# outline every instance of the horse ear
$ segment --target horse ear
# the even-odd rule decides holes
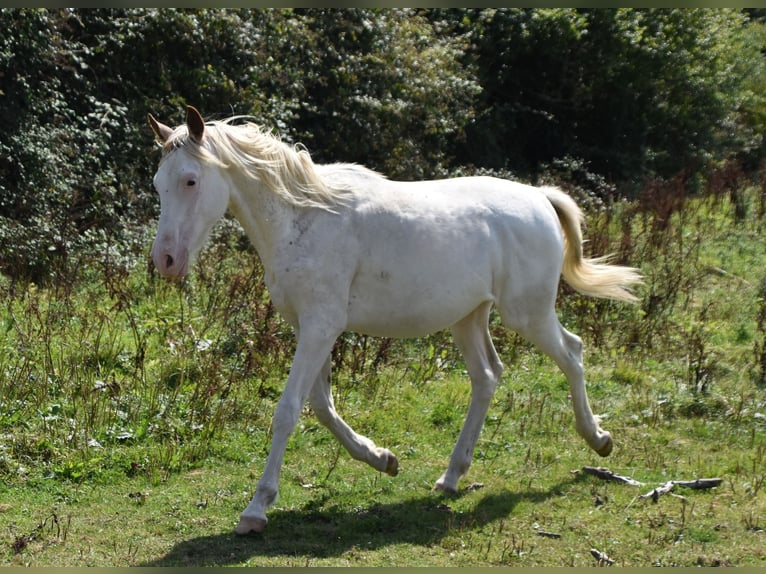
[[[204,135],[205,125],[204,121],[199,111],[195,108],[193,106],[187,105],[186,123],[191,137],[197,144],[201,143]]]
[[[149,112],[148,117],[149,123],[157,138],[164,144],[171,136],[174,131],[169,127],[159,122]]]

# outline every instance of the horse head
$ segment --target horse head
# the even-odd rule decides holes
[[[152,250],[152,260],[163,277],[180,278],[187,274],[191,263],[204,244],[212,228],[224,215],[228,205],[229,183],[220,166],[206,159],[205,148],[205,123],[199,112],[191,106],[187,106],[186,124],[174,129],[157,121],[152,115],[148,115],[149,124],[164,148],[164,154],[153,180],[154,186],[160,197],[161,212],[156,235]]]

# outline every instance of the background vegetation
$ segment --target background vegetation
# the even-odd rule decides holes
[[[763,565],[766,424],[766,250],[762,238],[765,214],[763,14],[759,11],[674,9],[264,10],[2,9],[0,13],[0,405],[0,517],[10,526],[0,534],[0,557],[8,563],[33,565],[400,564],[587,565],[595,546],[625,565]],[[265,537],[240,540],[230,534],[268,454],[270,416],[289,367],[294,341],[264,292],[259,262],[235,221],[223,221],[190,278],[179,286],[159,280],[147,258],[159,206],[150,184],[159,156],[145,119],[148,110],[171,125],[182,121],[186,102],[213,118],[249,113],[290,141],[304,142],[317,162],[357,161],[401,180],[485,172],[563,186],[587,208],[587,249],[640,267],[647,278],[635,308],[582,298],[563,287],[559,310],[566,325],[585,339],[590,395],[619,445],[608,462],[595,457],[574,434],[564,377],[526,343],[492,324],[507,374],[492,407],[463,496],[447,500],[428,491],[444,467],[463,418],[469,391],[461,360],[444,332],[420,341],[389,341],[346,334],[335,347],[336,403],[346,419],[400,456],[402,474],[392,480],[353,462],[311,416],[304,417],[287,454],[281,497]],[[725,479],[718,491],[636,503],[637,490],[609,485],[570,471],[602,462],[653,487],[666,480],[718,475]],[[538,530],[559,532],[561,539],[539,537]]]
[[[414,179],[490,170],[534,182],[553,168],[565,182],[587,184],[601,198],[636,197],[647,179],[680,177],[696,192],[714,167],[731,160],[751,172],[759,167],[764,153],[764,32],[760,11],[599,9],[294,10],[4,9],[0,14],[3,37],[0,41],[0,271],[11,277],[43,282],[79,267],[71,264],[111,247],[138,258],[145,252],[144,228],[157,214],[150,180],[158,159],[144,118],[149,111],[172,125],[183,120],[184,104],[193,104],[211,118],[248,113],[289,141],[303,141],[318,162],[360,161],[394,178]]]

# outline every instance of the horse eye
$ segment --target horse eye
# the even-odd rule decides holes
[[[192,179],[190,179],[186,181],[186,187],[192,187],[196,185],[196,180]]]

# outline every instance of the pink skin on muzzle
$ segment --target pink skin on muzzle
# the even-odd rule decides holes
[[[151,253],[152,259],[161,276],[172,279],[180,279],[186,276],[189,270],[189,254],[188,249],[175,247],[162,246],[158,240],[155,240]]]

